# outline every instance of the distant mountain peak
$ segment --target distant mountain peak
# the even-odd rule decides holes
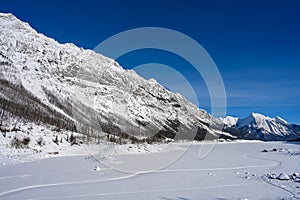
[[[297,138],[299,134],[295,127],[299,127],[296,125],[291,125],[283,119],[279,117],[274,118],[258,113],[252,112],[245,118],[241,118],[237,119],[232,117],[226,117],[223,121],[226,125],[230,127],[239,129],[242,133],[244,137],[255,139],[270,140],[285,140],[291,138]],[[236,121],[236,123],[232,122]]]
[[[255,119],[272,119],[270,117],[260,113],[252,112],[251,113],[249,116],[254,118]]]
[[[230,116],[226,116],[225,118],[221,118],[221,119],[224,123],[225,124],[231,127],[236,125],[239,118]]]

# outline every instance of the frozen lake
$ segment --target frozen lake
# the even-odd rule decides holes
[[[217,143],[209,154],[203,158],[199,158],[199,151],[203,145],[209,145],[202,143],[195,143],[187,148],[186,144],[169,144],[170,148],[168,151],[152,153],[130,154],[115,155],[104,163],[91,156],[69,156],[48,158],[24,163],[0,165],[0,199],[9,199],[13,200],[24,199],[38,200],[47,199],[128,199],[132,200],[149,199],[169,200],[212,199],[295,199],[300,198],[300,147],[300,143],[266,142],[236,142],[234,143]],[[179,158],[167,166],[164,162],[167,158],[175,157],[182,154]],[[276,178],[284,172],[289,180],[280,180]],[[155,168],[160,161],[164,167]],[[100,171],[94,170],[95,166],[99,166]],[[115,168],[109,167],[108,162]]]

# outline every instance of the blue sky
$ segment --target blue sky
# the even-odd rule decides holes
[[[22,0],[0,0],[0,12],[11,12],[22,20],[30,23],[37,31],[53,38],[62,43],[71,42],[81,47],[92,49],[102,41],[115,34],[132,28],[152,26],[170,28],[181,32],[193,38],[203,46],[214,60],[222,75],[227,92],[228,114],[240,117],[245,117],[251,112],[259,112],[273,117],[278,115],[292,122],[300,124],[300,31],[300,2],[296,0],[268,1],[247,0],[243,1],[213,1],[173,1],[169,0],[159,1],[142,1],[134,0],[124,1],[120,0],[100,1],[87,0],[83,1],[69,0],[64,1],[54,0],[50,1]],[[206,87],[201,77],[196,76],[192,66],[169,53],[155,50],[147,50],[133,52],[121,57],[118,61],[127,69],[148,62],[154,62],[163,63],[172,67],[185,76],[193,85],[198,97],[200,107],[210,110],[210,101]],[[179,85],[174,82],[171,89],[176,90]],[[184,94],[189,98],[189,94]]]

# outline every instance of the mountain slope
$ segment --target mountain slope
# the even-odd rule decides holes
[[[76,131],[93,136],[98,134],[107,133],[119,135],[133,135],[143,137],[149,136],[166,137],[178,139],[196,139],[201,140],[206,137],[211,139],[219,137],[217,133],[222,130],[223,124],[220,120],[216,119],[203,110],[199,109],[179,94],[174,94],[166,89],[154,80],[145,80],[131,70],[125,70],[115,61],[89,50],[85,50],[77,47],[72,44],[60,44],[50,38],[36,32],[26,23],[22,22],[11,14],[0,14],[0,82],[2,89],[0,95],[1,111],[6,118],[18,117],[37,122],[49,123],[58,127]]]

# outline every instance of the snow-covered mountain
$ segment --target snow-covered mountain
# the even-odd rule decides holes
[[[231,127],[236,125],[238,120],[239,120],[239,118],[230,116],[226,116],[225,118],[221,119],[224,123],[226,125]]]
[[[19,20],[13,14],[0,14],[0,113],[1,117],[0,126],[26,120],[31,122],[49,124],[61,128],[82,133],[94,137],[100,134],[110,134],[126,136],[153,137],[166,137],[178,139],[212,139],[220,137],[231,138],[231,135],[244,139],[281,140],[298,138],[300,127],[289,123],[278,117],[273,119],[262,115],[253,113],[245,119],[234,118],[229,116],[222,120],[213,117],[205,111],[200,109],[185,99],[182,95],[173,93],[162,86],[153,79],[146,80],[141,77],[131,70],[125,70],[115,61],[89,50],[79,48],[72,44],[60,44],[54,40],[38,33],[27,24]],[[222,132],[223,128],[226,133]]]
[[[121,135],[150,136],[158,136],[174,138],[203,139],[206,135],[210,138],[218,138],[217,132],[223,129],[223,123],[189,102],[181,95],[170,92],[154,80],[146,80],[141,77],[131,70],[125,70],[115,61],[89,50],[79,48],[72,44],[60,44],[54,40],[38,33],[27,24],[19,20],[13,14],[0,14],[0,85],[1,89],[0,96],[2,122],[16,118],[20,118],[35,122],[43,122],[63,128],[91,135],[106,133]]]
[[[223,119],[223,121],[229,128],[229,132],[241,138],[268,140],[291,140],[295,139],[299,137],[299,126],[292,124],[290,124],[283,119],[279,117],[273,118],[260,114],[256,113],[251,113],[249,116],[243,119],[234,118],[229,116]]]

